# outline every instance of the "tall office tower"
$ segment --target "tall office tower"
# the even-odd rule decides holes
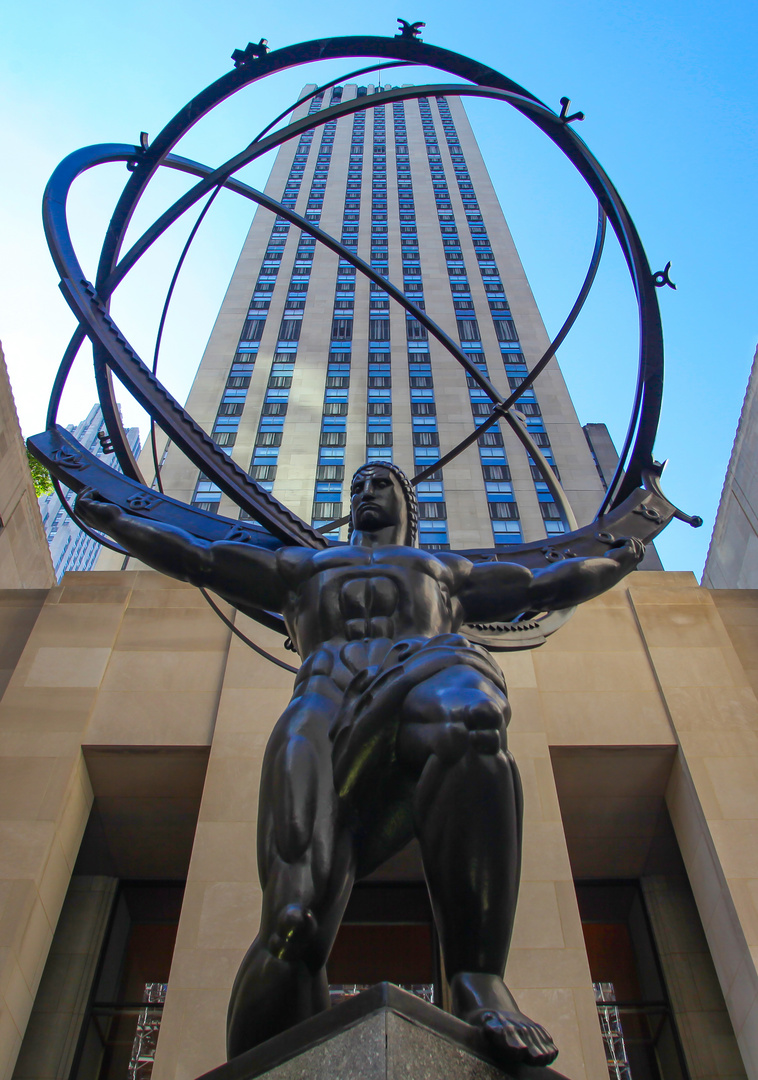
[[[66,570],[91,570],[102,550],[100,544],[77,527],[67,513],[57,495],[53,493],[40,498],[39,506],[57,580],[61,579]],[[119,471],[120,467],[104,435],[104,421],[100,405],[95,405],[82,423],[67,426],[74,436],[90,453],[107,460],[109,465]],[[140,441],[139,427],[126,428],[126,437],[134,455],[139,455]],[[68,502],[73,503],[73,494],[69,493]]]
[[[491,405],[483,391],[428,333],[381,289],[284,219],[258,209],[188,398],[189,413],[260,483],[303,518],[320,527],[347,513],[351,472],[366,460],[392,460],[410,475],[429,467],[489,414]],[[348,98],[365,97],[366,109],[305,134],[279,150],[265,191],[333,235],[399,286],[452,337],[505,397],[542,355],[549,341],[496,195],[460,99],[440,97],[382,104],[373,87],[348,85],[309,98],[309,86],[295,115],[302,116]],[[561,533],[565,528],[546,484],[510,428],[498,423],[449,465],[419,484],[421,545],[434,549],[509,545]],[[590,521],[604,490],[556,361],[518,403],[533,438],[556,469],[580,523]],[[166,492],[209,510],[237,516],[232,503],[177,452],[169,450],[162,473]]]

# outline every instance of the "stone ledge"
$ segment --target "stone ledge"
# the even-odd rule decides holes
[[[205,1074],[200,1080],[253,1080],[264,1075],[271,1080],[440,1080],[501,1080],[506,1076],[516,1080],[566,1080],[554,1069],[517,1065],[505,1071],[491,1060],[476,1029],[390,983],[380,983],[335,1007],[312,1018]]]

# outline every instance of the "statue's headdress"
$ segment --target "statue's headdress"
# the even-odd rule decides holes
[[[408,525],[405,543],[409,546],[415,546],[417,541],[419,512],[418,503],[415,492],[406,474],[393,462],[378,460],[361,465],[354,473],[351,482],[351,489],[356,478],[377,468],[381,468],[386,470],[396,477],[402,489],[407,509]],[[348,540],[354,529],[352,517],[348,527]]]

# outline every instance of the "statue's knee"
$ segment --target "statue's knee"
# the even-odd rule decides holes
[[[271,954],[281,961],[295,961],[301,959],[305,951],[312,942],[318,930],[318,922],[310,909],[297,904],[289,904],[280,911],[276,920],[276,926],[268,941],[268,948]]]

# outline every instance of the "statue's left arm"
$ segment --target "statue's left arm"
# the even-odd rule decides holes
[[[571,607],[591,599],[611,588],[636,567],[644,554],[644,545],[637,539],[618,540],[602,557],[566,559],[534,572],[516,563],[482,563],[474,565],[456,596],[463,608],[466,622],[507,621],[527,611],[556,610]]]

